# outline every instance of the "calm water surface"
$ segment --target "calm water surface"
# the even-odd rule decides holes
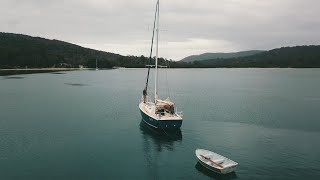
[[[320,172],[320,69],[180,69],[170,70],[160,78],[160,97],[165,98],[166,94],[170,94],[180,110],[184,112],[184,120],[181,130],[172,135],[152,130],[142,123],[137,105],[142,93],[146,70],[142,69],[119,69],[117,70],[83,71],[5,76],[0,76],[0,179],[149,179],[319,179]],[[223,176],[210,172],[198,164],[194,152],[196,148],[205,148],[226,156],[240,163],[236,173]],[[168,84],[171,88],[169,92],[166,87]],[[168,78],[168,83],[161,81]]]

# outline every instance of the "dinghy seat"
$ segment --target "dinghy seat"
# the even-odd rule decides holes
[[[211,160],[218,164],[222,164],[224,161],[224,159],[213,159]]]
[[[219,159],[213,159],[209,156],[206,156],[200,155],[204,157],[204,159],[212,161],[218,164],[221,164],[226,160],[221,158]]]

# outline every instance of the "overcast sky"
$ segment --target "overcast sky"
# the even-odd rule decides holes
[[[170,59],[179,60],[186,56],[208,52],[228,52],[255,49],[267,50],[283,46],[320,44],[320,0],[267,0],[263,1],[257,0],[160,0],[160,40],[159,55]],[[77,44],[82,46],[125,55],[148,55],[149,51],[156,0],[0,0],[0,31],[25,34],[52,39],[57,39]]]

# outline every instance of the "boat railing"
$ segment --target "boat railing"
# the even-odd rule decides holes
[[[146,96],[145,103],[150,104],[148,103],[152,103],[152,100],[150,96]],[[140,100],[140,102],[143,102],[144,101],[144,97],[142,96]]]
[[[183,111],[178,111],[178,109],[176,109],[176,114],[180,116],[181,117],[183,117]]]
[[[152,100],[150,96],[148,96],[147,95],[146,100],[147,103],[152,102]]]

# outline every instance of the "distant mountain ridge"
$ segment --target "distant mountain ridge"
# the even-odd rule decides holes
[[[180,62],[180,68],[183,64],[185,67],[200,68],[245,68],[249,67],[266,68],[320,68],[320,45],[309,45],[307,46],[283,47],[267,51],[253,55],[244,57],[231,58],[225,59],[215,59],[199,61],[195,61],[191,63]]]
[[[214,59],[227,59],[232,58],[245,57],[253,55],[264,52],[266,51],[258,50],[251,50],[249,51],[232,52],[230,53],[206,53],[198,55],[192,55],[182,59],[181,62],[189,62],[200,61]]]

